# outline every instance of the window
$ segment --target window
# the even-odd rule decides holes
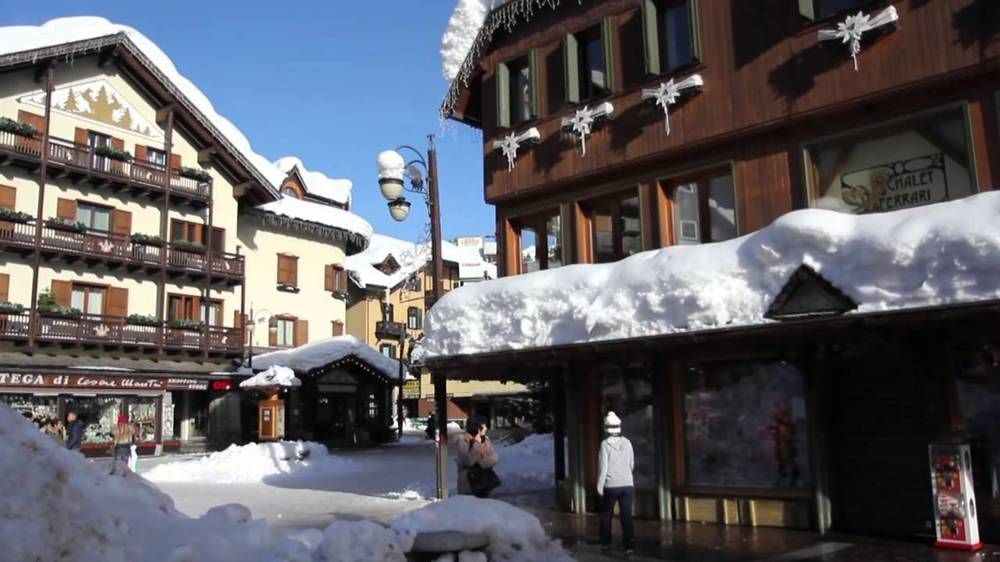
[[[422,313],[420,309],[416,307],[409,307],[407,313],[407,327],[411,330],[418,330],[422,329]]]
[[[529,54],[518,59],[498,64],[497,71],[498,125],[502,127],[510,127],[532,119],[538,115],[536,72],[535,52],[533,49]]]
[[[110,136],[91,131],[88,131],[87,136],[88,145],[92,154],[92,165],[95,169],[106,170],[110,168],[108,158],[94,154],[94,148],[106,146],[111,146],[112,144]]]
[[[106,291],[105,287],[78,284],[74,283],[72,287],[71,301],[70,307],[81,311],[84,315],[99,316],[104,314]]]
[[[168,320],[182,320],[203,321],[210,326],[223,326],[223,301],[216,299],[207,300],[193,295],[175,295],[169,295],[168,304]]]
[[[387,357],[392,358],[396,358],[396,346],[389,344],[382,344],[379,349],[382,354]]]
[[[159,166],[166,167],[167,161],[166,151],[161,150],[150,147],[146,147],[146,158],[148,162]]]
[[[971,151],[969,147],[964,107],[952,107],[888,122],[806,146],[810,206],[852,213],[871,213],[914,207],[966,197],[975,192]]]
[[[591,99],[609,95],[613,88],[613,68],[611,52],[611,21],[606,19],[602,25],[593,27],[575,34],[567,35],[564,44],[564,58],[567,100],[571,103],[578,103]]]
[[[540,269],[538,255],[538,240],[534,229],[526,227],[520,229],[519,233],[521,245],[521,273],[529,273]]]
[[[277,284],[282,286],[293,287],[297,287],[297,271],[298,257],[286,254],[277,254]]]
[[[591,230],[592,258],[595,263],[605,263],[619,260],[642,251],[642,231],[639,208],[639,198],[633,191],[593,202],[587,205]]]
[[[623,426],[633,446],[635,466],[634,471],[634,483],[636,488],[642,490],[656,490],[656,449],[653,437],[655,433],[653,429],[654,421],[653,408],[654,396],[652,378],[652,372],[637,365],[626,367],[602,367],[600,372],[602,395],[602,416],[613,410],[623,421]]]
[[[557,209],[526,217],[519,217],[514,220],[518,235],[521,254],[520,260],[521,266],[519,273],[526,273],[539,270],[556,268],[563,265],[561,217]],[[544,237],[538,233],[545,233]]]
[[[111,230],[112,209],[110,208],[80,201],[77,201],[77,222],[83,223],[87,227],[89,231],[105,234],[109,234]]]
[[[184,241],[207,246],[207,225],[176,219],[171,219],[170,241]],[[211,245],[213,252],[224,253],[225,245],[225,228],[213,227]]]
[[[997,422],[1000,417],[1000,348],[996,345],[967,348],[961,350],[956,383],[960,408],[965,428],[971,441],[975,446],[972,452],[973,460],[988,466],[984,473],[983,483],[992,493],[993,498],[1000,498],[1000,426]]]
[[[799,0],[799,13],[808,19],[813,20],[822,19],[843,12],[856,9],[867,3],[871,3],[871,0]]]
[[[288,318],[276,318],[276,345],[284,347],[295,347],[295,320]]]
[[[298,192],[294,188],[288,187],[283,187],[281,192],[284,196],[293,198],[300,199]]]
[[[332,321],[332,336],[337,337],[335,336],[340,336],[344,335],[344,323],[340,321]]]
[[[392,322],[394,317],[394,305],[382,303],[383,322]]]
[[[674,180],[669,183],[669,194],[672,210],[673,234],[673,244],[695,244],[721,241],[735,238],[738,234],[735,207],[735,197],[732,176],[729,171],[716,170],[695,176]]]
[[[642,13],[644,36],[644,48],[647,73],[653,75],[672,72],[696,62],[700,58],[697,23],[697,3],[693,0],[644,0]]]
[[[328,264],[325,268],[325,278],[324,280],[325,290],[337,293],[345,292],[348,290],[347,281],[348,277],[347,272],[344,267],[338,264]]]
[[[811,485],[803,376],[796,367],[784,361],[747,361],[704,365],[689,368],[686,374],[683,400],[685,484],[699,486],[761,488],[807,488]]]

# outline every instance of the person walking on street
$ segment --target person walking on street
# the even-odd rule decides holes
[[[67,413],[66,442],[66,448],[75,451],[80,451],[84,432],[84,424],[78,417],[77,412],[71,410]]]
[[[498,456],[491,442],[487,437],[487,425],[477,418],[472,418],[467,422],[466,431],[458,440],[457,447],[457,459],[458,469],[457,478],[458,494],[473,495],[484,498],[489,496],[490,492],[498,486],[500,482],[493,469],[498,463]]]
[[[123,414],[118,416],[117,424],[113,431],[113,439],[112,443],[114,459],[112,465],[111,473],[114,474],[120,462],[123,468],[129,465],[131,454],[131,447],[135,439],[135,430],[129,422],[127,415]]]
[[[600,515],[600,538],[602,549],[606,552],[610,551],[612,540],[612,522],[614,507],[617,502],[623,537],[623,546],[626,556],[631,556],[634,552],[634,535],[632,511],[635,494],[633,477],[634,463],[634,454],[631,442],[625,437],[621,435],[622,427],[621,419],[612,410],[605,418],[605,430],[607,434],[600,447],[598,465],[597,492],[601,498]]]
[[[437,420],[435,414],[432,412],[428,417],[425,432],[427,439],[434,440],[436,436],[437,426]]]
[[[46,435],[48,435],[61,446],[65,446],[65,437],[63,427],[61,420],[54,418],[47,420],[45,428]]]

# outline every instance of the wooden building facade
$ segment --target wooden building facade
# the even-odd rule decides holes
[[[726,240],[754,232],[792,210],[813,207],[852,213],[882,212],[961,198],[1000,186],[1000,5],[987,0],[800,0],[624,0],[557,2],[552,10],[532,0],[514,0],[492,11],[443,106],[444,115],[483,130],[484,199],[495,206],[501,275],[525,273],[528,247],[541,268],[615,261],[644,250]],[[958,440],[975,444],[983,538],[996,542],[1000,525],[1000,436],[988,419],[1000,412],[1000,308],[994,302],[902,312],[798,319],[776,324],[573,346],[435,359],[428,366],[454,377],[520,377],[550,380],[557,416],[555,468],[562,505],[576,513],[595,508],[596,455],[604,411],[618,411],[637,452],[638,512],[666,519],[916,536],[934,535],[927,447],[932,442]],[[860,12],[886,24],[863,32],[855,69],[849,42],[819,40],[820,34]]]

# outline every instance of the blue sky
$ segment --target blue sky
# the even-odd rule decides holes
[[[448,238],[469,234],[492,234],[495,228],[493,209],[483,202],[481,140],[479,132],[454,123],[443,130],[436,111],[448,86],[440,72],[439,41],[454,5],[454,0],[325,1],[285,0],[278,1],[174,0],[167,2],[48,0],[6,3],[2,25],[36,25],[58,16],[93,15],[135,27],[159,45],[173,60],[178,69],[206,93],[220,113],[235,123],[250,139],[255,150],[272,160],[285,155],[298,155],[310,169],[354,180],[354,210],[370,221],[378,232],[414,240],[423,234],[425,218],[423,203],[415,201],[410,220],[397,224],[388,215],[384,199],[378,193],[374,160],[379,151],[406,143],[425,149],[427,133],[438,134],[444,234]]]

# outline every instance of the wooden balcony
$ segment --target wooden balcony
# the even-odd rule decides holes
[[[212,326],[197,330],[171,328],[164,324],[153,326],[128,324],[125,318],[104,316],[87,316],[76,318],[47,315],[39,312],[35,338],[38,345],[72,348],[99,348],[109,351],[126,351],[155,353],[162,347],[165,352],[176,353],[203,354],[207,345],[209,355],[241,356],[243,349],[240,329]],[[28,311],[18,313],[0,313],[0,339],[19,342],[27,341],[30,328],[30,315]]]
[[[406,334],[406,325],[399,322],[380,321],[376,323],[375,334],[378,339],[392,339],[399,340],[405,338]]]
[[[82,262],[90,266],[101,264],[112,270],[123,268],[130,272],[143,271],[152,274],[164,267],[172,278],[184,277],[194,281],[203,280],[209,273],[207,252],[177,247],[170,243],[152,245],[92,232],[81,232],[64,226],[47,224],[42,227],[40,250],[45,259],[59,259],[68,263]],[[0,220],[0,249],[28,255],[33,251],[36,226],[34,221],[23,223]],[[211,253],[211,282],[233,286],[242,284],[244,280],[245,264],[244,256],[230,253]]]
[[[166,194],[166,167],[149,162],[132,161],[126,162],[95,154],[89,146],[50,136],[48,147],[50,177],[57,178],[69,177],[76,182],[86,181],[98,187],[106,187],[115,191],[123,191],[158,199]],[[40,166],[43,144],[40,135],[30,138],[19,136],[0,130],[0,164],[18,164],[33,170]],[[170,201],[201,207],[208,205],[211,191],[211,182],[192,179],[178,175],[177,171],[172,171],[170,178]]]

